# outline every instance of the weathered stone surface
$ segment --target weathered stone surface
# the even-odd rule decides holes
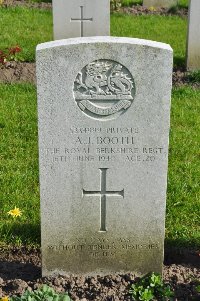
[[[178,1],[176,0],[143,0],[143,6],[150,7],[170,7],[176,5],[177,5]]]
[[[37,48],[37,76],[39,128],[40,181],[43,268],[43,276],[56,273],[101,274],[132,271],[138,274],[144,274],[151,271],[162,272],[165,208],[167,178],[168,144],[172,66],[172,51],[169,45],[150,41],[125,38],[94,37],[64,40],[41,44]]]
[[[110,34],[110,1],[108,0],[59,0],[53,0],[53,14],[54,40],[70,38],[78,37],[101,36],[106,36]]]
[[[189,15],[188,30],[187,52],[187,69],[192,71],[196,70],[200,70],[200,1],[198,0],[191,0],[190,3]]]

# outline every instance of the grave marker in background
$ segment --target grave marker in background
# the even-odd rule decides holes
[[[37,76],[39,131],[40,181],[43,275],[76,273],[77,274],[108,274],[116,272],[134,272],[139,275],[153,271],[162,272],[165,220],[165,210],[167,179],[169,125],[172,72],[172,51],[169,45],[138,39],[106,37],[90,37],[56,41],[42,44],[37,47]]]
[[[53,14],[54,40],[70,38],[77,37],[102,36],[106,36],[110,34],[110,1],[108,0],[53,0]]]
[[[200,1],[198,0],[192,0],[190,1],[189,10],[188,31],[187,48],[187,69],[192,71],[196,70],[200,70]]]
[[[178,1],[176,0],[143,0],[143,6],[150,7],[170,7],[178,4]]]

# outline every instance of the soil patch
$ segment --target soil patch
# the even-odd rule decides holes
[[[187,17],[188,13],[188,9],[186,8],[179,7],[171,9],[165,8],[159,7],[161,8],[155,8],[153,7],[149,8],[139,5],[134,5],[131,7],[122,7],[118,10],[113,12],[116,13],[122,13],[134,15],[177,15],[181,17]],[[31,8],[50,9],[52,8],[52,3],[40,2],[42,3],[33,2],[26,0],[4,0],[2,6],[5,7],[19,6],[23,6]]]
[[[19,62],[8,62],[4,65],[0,66],[0,83],[10,83],[29,82],[35,84],[36,84],[36,68],[35,63]],[[189,85],[195,88],[200,88],[200,82],[191,82],[190,77],[190,73],[186,71],[182,68],[175,68],[173,72],[173,85],[179,87]]]
[[[74,275],[51,277],[41,277],[41,257],[40,250],[36,249],[18,248],[3,250],[0,251],[0,297],[7,295],[21,295],[27,289],[36,289],[43,284],[47,284],[52,287],[58,292],[68,292],[72,299],[78,301],[96,300],[105,301],[120,301],[124,300],[128,301],[132,300],[129,294],[130,285],[136,280],[134,274],[122,274],[108,275],[103,277],[99,276],[91,277],[78,277]],[[168,258],[164,267],[164,280],[170,284],[174,291],[175,295],[174,300],[181,301],[200,300],[200,294],[197,293],[196,287],[200,282],[200,258],[198,252],[190,251],[179,251],[176,253],[176,258],[170,255],[175,251],[171,249],[165,252]],[[193,256],[193,261],[191,265],[190,261],[191,256]],[[175,259],[182,263],[176,264]],[[177,255],[179,253],[179,260]],[[180,257],[185,254],[182,258]],[[167,263],[173,261],[169,264]]]
[[[33,2],[25,0],[4,0],[2,6],[5,7],[9,7],[22,6],[30,8],[35,8],[46,9],[50,9],[52,8],[52,4],[50,3],[40,2],[42,3]]]
[[[186,8],[176,8],[172,9],[160,7],[158,8],[151,7],[153,8],[148,8],[143,6],[137,5],[138,6],[126,7],[121,7],[118,12],[119,12],[131,15],[170,15],[177,15],[181,17],[187,17],[188,15],[188,9]]]
[[[0,66],[0,82],[5,83],[11,83],[24,82],[28,82],[36,84],[36,68],[35,63],[17,62],[8,62],[4,65]]]
[[[174,68],[173,73],[173,77],[172,82],[173,80],[173,86],[177,87],[188,86],[188,85],[196,89],[200,89],[200,81],[198,80],[192,79],[191,74],[191,72],[187,72],[185,69],[181,68]]]

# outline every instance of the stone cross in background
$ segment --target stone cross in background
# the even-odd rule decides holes
[[[196,70],[200,70],[200,0],[192,0],[190,1],[189,12],[188,30],[187,49],[187,69],[192,71]]]
[[[77,37],[102,36],[108,36],[110,33],[110,0],[53,0],[53,18],[54,36],[54,40],[70,38]]]
[[[176,5],[177,5],[178,1],[179,0],[143,0],[143,6],[150,7],[170,7]]]
[[[80,7],[80,16],[81,14],[80,18],[71,18],[71,21],[79,21],[80,23],[80,28],[81,26],[80,30],[81,34],[79,35],[82,37],[84,37],[84,33],[83,28],[84,22],[88,21],[92,22],[93,20],[93,18],[84,18],[83,9],[85,7],[81,6]]]
[[[118,272],[131,272],[142,275],[153,271],[162,273],[164,242],[167,177],[168,145],[173,52],[169,45],[145,40],[110,37],[73,38],[38,45],[37,50],[37,75],[39,138],[40,170],[40,186],[43,275],[62,274],[108,274]],[[92,17],[88,12],[87,17]]]

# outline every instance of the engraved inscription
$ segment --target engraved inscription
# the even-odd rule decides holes
[[[127,68],[119,63],[114,61],[110,60],[101,59],[93,62],[84,67],[78,74],[75,80],[74,85],[74,96],[77,103],[79,107],[83,112],[91,117],[104,120],[114,118],[118,116],[122,113],[126,111],[131,105],[133,101],[135,93],[135,87],[134,80],[131,74]]]
[[[159,244],[150,242],[140,244],[130,240],[131,239],[125,240],[127,239],[119,239],[119,241],[110,241],[107,239],[103,242],[104,241],[100,242],[94,240],[92,243],[89,241],[85,241],[85,239],[84,238],[82,243],[75,242],[71,244],[49,245],[47,247],[50,252],[70,252],[68,253],[77,252],[87,252],[89,256],[94,257],[115,257],[117,253],[121,252],[121,254],[130,250],[133,252],[139,252],[143,251],[150,252],[154,250],[159,248]]]
[[[145,136],[145,132],[136,127],[82,127],[74,126],[70,128],[71,139],[69,143],[67,142],[58,145],[52,141],[51,146],[43,150],[44,156],[53,163],[62,164],[69,162],[100,162],[122,162],[125,164],[144,164],[152,166],[160,161],[164,160],[167,154],[167,150],[161,145],[150,145],[144,141],[140,142],[141,138]]]
[[[83,6],[80,6],[81,12],[81,17],[79,18],[71,18],[71,21],[79,21],[81,25],[81,37],[85,36],[84,35],[84,31],[83,26],[84,26],[84,22],[89,22],[87,21],[92,22],[93,20],[93,18],[84,18],[83,10]]]
[[[87,191],[83,189],[83,196],[100,196],[100,230],[101,232],[105,232],[106,230],[106,200],[107,196],[120,196],[124,198],[124,189],[120,191],[107,191],[106,188],[106,183],[107,169],[109,168],[100,168],[100,191]]]

